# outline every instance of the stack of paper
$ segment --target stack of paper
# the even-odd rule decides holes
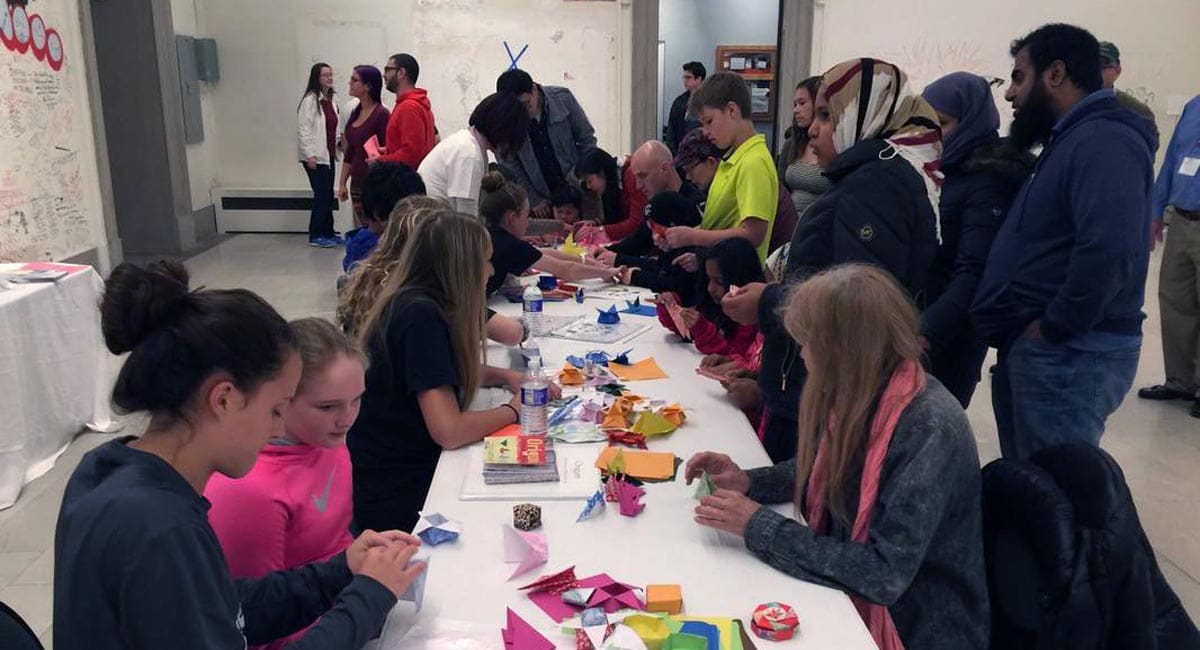
[[[548,482],[559,482],[559,474],[553,442],[544,437],[519,435],[520,429],[519,425],[511,425],[484,439],[484,454],[483,473],[484,483],[488,485],[503,484]]]

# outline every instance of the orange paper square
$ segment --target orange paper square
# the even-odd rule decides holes
[[[667,378],[668,376],[658,365],[652,356],[630,365],[626,365],[610,362],[608,368],[613,375],[624,381],[650,380]]]
[[[602,452],[596,462],[596,467],[606,471],[613,458],[620,451],[625,462],[627,475],[636,478],[648,480],[668,480],[675,474],[675,455],[667,452],[652,452],[626,449],[610,446]]]
[[[646,611],[676,615],[682,612],[682,598],[680,585],[647,585],[646,590]]]

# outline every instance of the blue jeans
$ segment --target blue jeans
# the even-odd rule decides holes
[[[1140,346],[1104,352],[1083,351],[1023,336],[1000,352],[992,383],[993,403],[1002,455],[1006,458],[1027,459],[1040,449],[1070,442],[1086,441],[1098,446],[1107,417],[1117,408],[1132,385],[1139,360]]]

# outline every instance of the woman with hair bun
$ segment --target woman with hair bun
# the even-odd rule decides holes
[[[301,376],[301,361],[292,329],[268,303],[243,289],[188,291],[188,274],[180,262],[158,262],[145,267],[122,263],[110,275],[100,307],[105,345],[115,354],[128,353],[111,396],[117,411],[148,413],[149,425],[140,437],[130,436],[108,442],[85,455],[67,484],[56,528],[54,622],[55,647],[70,649],[237,649],[270,642],[313,624],[312,629],[287,648],[359,648],[380,628],[390,608],[425,567],[411,562],[420,541],[402,532],[365,532],[344,551],[323,563],[268,574],[258,579],[233,579],[207,516],[209,504],[201,495],[214,473],[235,479],[247,475],[268,439],[283,435],[284,418]]]

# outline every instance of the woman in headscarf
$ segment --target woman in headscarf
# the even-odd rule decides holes
[[[925,88],[922,96],[935,110],[941,124],[943,148],[941,170],[944,175],[940,205],[941,239],[927,289],[928,306],[922,315],[923,331],[929,343],[930,371],[966,408],[977,385],[987,347],[972,330],[968,313],[993,241],[1007,213],[1011,200],[1032,168],[1032,154],[1018,150],[999,135],[999,114],[987,79],[967,72],[954,72],[935,81]]]
[[[937,245],[938,164],[941,147],[937,116],[922,98],[909,90],[905,74],[895,65],[866,57],[839,64],[824,74],[810,131],[811,145],[833,186],[813,203],[794,233],[783,282],[750,284],[722,300],[722,309],[740,324],[759,322],[764,344],[759,382],[766,406],[759,433],[772,460],[777,462],[793,457],[796,448],[797,408],[806,373],[798,348],[784,329],[778,313],[786,291],[785,284],[842,263],[863,262],[880,267],[893,275],[918,306],[922,305]]]

